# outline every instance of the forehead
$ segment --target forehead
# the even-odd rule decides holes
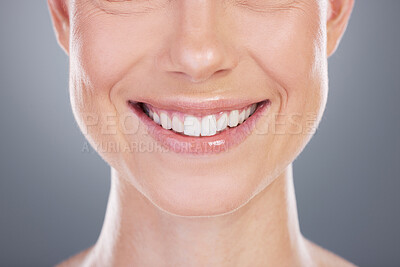
[[[303,8],[301,9],[327,6],[326,5],[330,0],[65,0],[64,4],[69,5],[87,5],[94,4],[100,7],[116,8],[120,7],[129,8],[147,8],[145,9],[158,8],[169,7],[174,6],[174,8],[182,7],[191,8],[197,8],[200,6],[215,6],[219,5],[224,6],[230,6],[258,8],[260,12],[264,7],[265,9],[272,8]]]

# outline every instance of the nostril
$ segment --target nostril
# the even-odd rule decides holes
[[[186,73],[181,73],[184,75],[190,78],[189,79],[189,80],[194,83],[200,83],[208,80],[212,78],[222,77],[223,76],[228,74],[230,70],[231,69],[221,69],[211,73],[205,73],[207,74],[201,73],[197,75],[190,75]]]

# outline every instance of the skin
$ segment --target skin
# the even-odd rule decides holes
[[[95,245],[63,262],[60,266],[342,266],[354,265],[304,238],[299,228],[293,184],[292,163],[309,141],[319,123],[326,105],[328,90],[327,60],[335,51],[346,28],[355,0],[217,0],[162,0],[142,1],[70,0],[47,0],[58,42],[70,58],[70,96],[73,113],[85,137],[111,167],[112,186],[103,228]],[[199,101],[222,99],[271,99],[270,110],[258,120],[255,131],[240,145],[223,153],[204,157],[178,154],[171,151],[162,152],[149,149],[155,142],[128,107],[125,101],[142,97],[153,99],[189,99]],[[129,151],[112,149],[133,143],[142,144],[142,148]],[[134,133],[125,130],[135,129]]]

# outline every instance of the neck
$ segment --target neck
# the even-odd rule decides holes
[[[105,264],[105,266],[163,266],[167,263],[173,266],[232,266],[233,262],[237,266],[259,266],[266,263],[271,266],[286,265],[300,266],[309,260],[305,242],[300,232],[298,221],[292,174],[292,167],[290,164],[285,171],[273,182],[244,206],[232,213],[215,217],[188,218],[175,216],[165,213],[156,207],[113,169],[112,174],[112,183],[107,210],[102,230],[98,240],[87,258],[88,262]]]

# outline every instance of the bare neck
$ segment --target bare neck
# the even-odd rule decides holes
[[[275,266],[294,265],[298,266],[305,265],[310,261],[309,254],[299,228],[292,174],[292,166],[290,164],[285,171],[272,183],[244,206],[232,213],[215,217],[188,218],[173,216],[162,211],[156,207],[115,171],[112,171],[112,183],[106,215],[101,233],[95,245],[88,254],[86,261],[89,265],[122,266],[227,266],[257,266],[264,265]]]

